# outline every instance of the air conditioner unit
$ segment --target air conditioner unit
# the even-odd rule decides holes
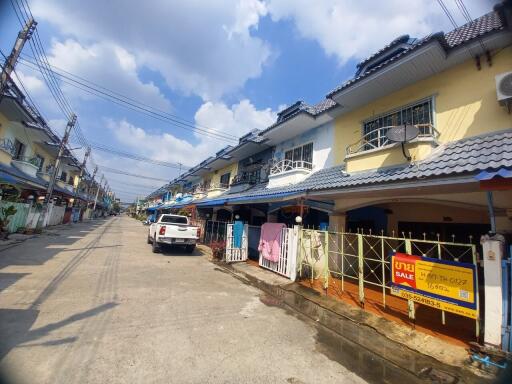
[[[508,72],[500,74],[495,76],[496,84],[497,98],[498,102],[502,105],[509,105],[512,101],[512,72]]]

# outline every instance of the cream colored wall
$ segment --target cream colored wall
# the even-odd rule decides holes
[[[512,70],[512,45],[493,54],[493,62],[491,68],[483,61],[481,71],[476,69],[475,62],[471,60],[405,88],[339,117],[335,123],[335,141],[336,145],[335,162],[340,165],[345,159],[347,146],[356,142],[361,138],[362,122],[367,119],[384,113],[424,98],[434,95],[435,101],[435,127],[440,132],[439,141],[444,143],[489,132],[512,128],[512,118],[505,108],[500,106],[496,98],[495,75]],[[356,170],[371,169],[405,162],[404,157],[391,154],[379,155],[376,153],[365,160],[363,169],[358,163]],[[347,162],[357,163],[356,158],[350,158]],[[402,148],[398,147],[393,151],[400,154]],[[427,154],[421,153],[423,157]]]
[[[486,209],[476,210],[465,209],[460,207],[451,207],[443,205],[410,203],[394,203],[382,205],[390,209],[393,213],[388,215],[388,234],[392,231],[396,231],[398,227],[398,222],[425,222],[442,223],[444,217],[450,217],[453,223],[463,223],[486,224],[490,223]]]
[[[34,144],[33,145],[35,154],[39,154],[40,156],[44,157],[43,170],[44,170],[47,165],[56,163],[55,162],[55,157],[48,152],[36,143]]]
[[[211,176],[212,184],[217,185],[220,183],[220,178],[223,174],[230,173],[230,183],[236,175],[238,170],[238,162],[235,162],[217,171],[217,173],[212,173]]]

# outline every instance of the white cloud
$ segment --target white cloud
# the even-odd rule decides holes
[[[317,41],[328,55],[336,55],[341,65],[351,58],[363,59],[400,35],[408,34],[412,37],[421,37],[429,33],[443,29],[447,31],[453,28],[439,6],[435,1],[417,0],[388,0],[384,1],[366,0],[353,1],[349,0],[267,0],[267,8],[269,13],[274,21],[285,20],[292,20],[300,35],[305,38]],[[476,17],[492,9],[492,1],[466,2],[472,17]],[[455,17],[463,24],[461,15],[454,2],[446,2]]]
[[[87,79],[93,79],[96,84],[122,94],[135,96],[141,102],[166,110],[170,110],[170,103],[155,84],[142,82],[137,73],[136,58],[123,48],[117,45],[105,42],[92,44],[86,46],[73,39],[68,39],[63,42],[54,40],[49,51],[49,60],[51,64],[66,71]],[[63,88],[66,94],[78,96],[83,99],[90,99],[96,96],[91,96],[64,83]]]
[[[269,108],[261,110],[257,110],[253,104],[247,99],[245,99],[229,107],[223,103],[205,102],[198,110],[195,115],[196,122],[199,126],[203,126],[232,135],[237,138],[254,129],[262,129],[267,127],[274,122],[277,116],[276,113]]]
[[[271,52],[269,46],[259,38],[251,36],[250,29],[256,28],[260,17],[266,13],[264,2],[257,0],[226,0],[221,2],[194,0],[175,2],[164,0],[156,0],[142,8],[139,1],[126,1],[121,5],[117,2],[101,2],[101,6],[78,0],[35,0],[32,5],[33,12],[38,19],[48,21],[57,26],[63,34],[79,39],[81,44],[109,44],[121,48],[134,57],[138,67],[142,65],[161,73],[170,87],[188,94],[196,94],[207,100],[218,99],[223,95],[241,88],[248,79],[258,77]]]
[[[227,145],[228,143],[214,139],[203,134],[196,134],[196,143],[180,139],[170,133],[164,132],[155,133],[145,128],[134,125],[125,119],[121,120],[106,119],[106,125],[115,138],[116,142],[128,151],[158,160],[176,163],[180,162],[186,166],[193,166]],[[263,129],[275,121],[276,113],[270,109],[258,110],[250,101],[246,99],[230,107],[222,103],[205,102],[198,110],[195,115],[196,125],[201,126],[206,126],[211,130],[219,131],[239,137],[253,129]],[[178,170],[139,162],[111,157],[100,157],[106,165],[116,168],[129,170],[133,173],[149,175],[170,180],[178,175]],[[154,185],[155,181],[148,181]],[[120,184],[117,188],[123,188]]]
[[[188,166],[194,166],[229,143],[201,133],[196,133],[196,143],[181,139],[168,132],[153,133],[146,129],[133,125],[125,119],[118,121],[111,119],[107,119],[106,124],[118,142],[124,146],[129,147],[131,151],[158,160],[184,164]],[[245,99],[240,102],[229,107],[222,103],[205,102],[198,110],[195,115],[196,124],[206,129],[231,135],[236,138],[254,129],[263,129],[275,121],[276,113],[269,109],[257,110],[249,100]]]

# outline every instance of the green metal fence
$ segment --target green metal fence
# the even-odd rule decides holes
[[[29,204],[10,202],[4,201],[0,201],[0,208],[6,209],[11,206],[14,206],[16,209],[16,213],[8,218],[9,222],[7,226],[7,230],[11,233],[15,233],[18,229],[26,226],[27,217],[29,212]]]
[[[477,245],[469,243],[444,242],[439,240],[415,239],[406,237],[405,233],[400,237],[357,233],[325,231],[310,229],[301,229],[298,257],[298,271],[300,277],[310,279],[312,283],[316,280],[320,280],[324,289],[328,289],[332,280],[336,280],[342,293],[345,291],[345,283],[350,282],[358,286],[358,299],[362,307],[365,303],[365,289],[370,288],[381,291],[382,306],[386,309],[386,298],[392,292],[390,287],[392,269],[391,260],[392,254],[396,252],[456,262],[469,263],[475,265],[475,273],[478,274],[477,259]],[[407,304],[409,318],[415,320],[415,304],[409,300]],[[476,275],[475,284],[477,314],[479,310],[478,293],[478,275]],[[479,319],[475,323],[475,331],[478,338],[479,332]],[[444,310],[440,311],[442,324],[446,321]]]

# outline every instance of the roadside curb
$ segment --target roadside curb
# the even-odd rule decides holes
[[[243,271],[238,270],[233,266],[217,260],[209,260],[215,265],[231,274],[238,279],[259,289],[279,300],[291,309],[321,325],[340,336],[366,349],[415,376],[424,379],[424,372],[432,370],[445,374],[460,383],[474,383],[491,382],[495,377],[474,367],[469,364],[469,358],[456,364],[457,360],[449,362],[424,353],[396,339],[398,335],[395,329],[391,336],[382,332],[383,326],[388,326],[391,321],[380,318],[361,309],[354,307],[346,311],[339,311],[333,304],[349,306],[345,303],[339,303],[330,298],[323,297],[317,292],[292,282],[285,284],[271,284]],[[376,327],[371,316],[378,318],[381,323]],[[408,333],[404,333],[402,337],[408,337]],[[402,327],[394,323],[395,327]]]

